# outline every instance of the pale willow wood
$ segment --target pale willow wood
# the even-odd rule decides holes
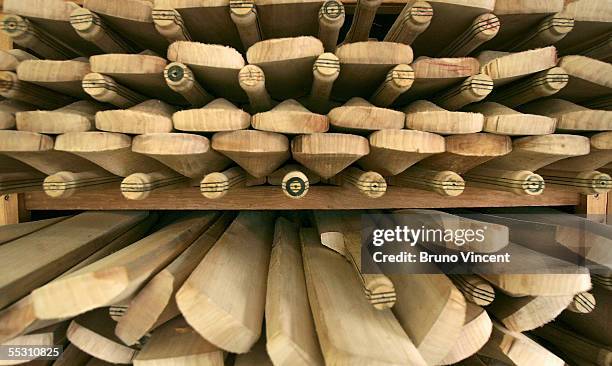
[[[164,77],[167,84],[172,90],[180,94],[189,102],[191,106],[202,106],[213,100],[213,96],[207,92],[195,78],[194,74],[188,66],[179,62],[172,62],[165,67],[164,72]]]
[[[140,103],[145,102],[148,98],[124,86],[119,84],[109,76],[98,73],[89,73],[83,77],[82,84],[83,90],[93,98],[98,101],[108,103],[121,108],[128,108],[136,105]]]
[[[377,11],[382,2],[381,0],[357,0],[355,12],[352,23],[344,40],[344,43],[350,43],[366,41],[369,39],[369,34]]]
[[[180,62],[188,66],[194,74],[196,79],[201,83],[203,88],[216,96],[229,99],[234,102],[247,102],[247,96],[240,86],[239,81],[239,72],[245,66],[245,62],[241,54],[232,47],[194,42],[179,41],[172,44],[168,49],[167,56],[170,61]]]
[[[43,173],[20,161],[0,154],[0,168],[3,173],[0,173],[0,192],[4,194],[11,193],[18,193],[32,191],[38,191],[42,188],[42,184],[45,177]]]
[[[564,0],[538,0],[534,1],[528,0],[501,0],[495,2],[495,7],[493,11],[499,18],[502,26],[497,36],[482,46],[481,49],[501,50],[509,48],[523,40],[533,29],[537,29],[538,25],[548,16],[562,11],[564,6]]]
[[[512,108],[542,98],[554,95],[558,97],[557,93],[568,85],[569,77],[567,72],[562,67],[554,67],[547,70],[539,72],[498,89],[491,93],[487,100],[500,103]]]
[[[612,28],[609,23],[612,19],[612,12],[610,11],[609,4],[604,0],[597,0],[591,1],[580,0],[572,2],[566,3],[562,15],[566,17],[574,19],[574,24],[573,31],[554,45],[559,49],[562,55],[575,54],[584,54],[585,50],[593,49],[598,42],[598,38],[603,35],[607,39],[610,35],[606,35]],[[606,58],[610,56],[609,50],[606,51]]]
[[[447,58],[437,58],[419,57],[410,65],[414,71],[414,81],[410,89],[405,92],[395,101],[394,105],[398,106],[402,106],[412,101],[428,98],[435,94],[446,90],[462,82],[469,77],[478,74],[480,67],[478,60],[474,58],[465,57]]]
[[[42,319],[36,316],[33,306],[32,295],[27,295],[0,312],[0,342],[47,326],[53,324],[63,321],[65,319]],[[150,229],[157,219],[157,215],[150,215],[104,246],[63,273],[60,277],[65,276],[114,252],[142,238]]]
[[[335,53],[339,59],[340,65],[340,74],[334,84],[332,91],[332,97],[337,100],[344,101],[356,96],[367,98],[371,97],[384,80],[391,69],[400,64],[410,64],[413,60],[413,52],[409,45],[390,42],[357,42],[339,46]]]
[[[410,104],[402,110],[406,115],[405,128],[446,135],[459,134],[471,134],[482,131],[484,123],[484,117],[481,113],[459,112],[449,111],[431,102],[424,100],[419,100]]]
[[[276,222],[274,240],[272,248],[268,277],[266,303],[266,332],[267,342],[266,347],[271,358],[277,366],[301,365],[300,366],[324,364],[309,304],[301,253],[298,226],[283,218],[279,218]]]
[[[434,15],[432,6],[427,1],[408,1],[385,36],[384,41],[402,43],[409,45],[413,43],[416,38],[428,28]]]
[[[24,296],[30,291],[65,271],[109,242],[146,217],[146,213],[140,212],[94,212],[82,213],[72,218],[68,219],[29,235],[0,246],[2,264],[4,268],[14,268],[9,272],[2,274],[0,291],[2,295],[0,306],[3,307]],[[80,229],[65,236],[66,231],[78,226]],[[22,255],[27,252],[27,256]]]
[[[113,333],[113,328],[114,322],[110,317],[107,309],[102,308],[81,315],[71,321],[67,331],[67,336],[71,343],[83,351],[98,359],[108,362],[122,364],[131,363],[138,350],[134,347],[125,346]]]
[[[453,57],[460,57],[469,55],[477,48],[484,43],[494,38],[498,33],[501,27],[501,23],[498,17],[492,13],[486,13],[476,17],[467,29],[446,46],[439,54],[440,56]]]
[[[272,366],[274,365],[266,349],[265,337],[261,336],[259,340],[248,353],[237,355],[235,359],[234,366]]]
[[[72,132],[83,132],[95,129],[95,114],[99,111],[105,109],[105,106],[91,101],[82,100],[51,111],[31,110],[33,111],[21,111],[16,113],[16,126],[18,130],[48,134],[52,135]]]
[[[369,136],[370,148],[370,153],[356,162],[364,169],[375,171],[384,176],[394,176],[404,171],[421,160],[429,156],[445,152],[445,142],[443,137],[432,133],[408,130],[383,130],[374,132]]]
[[[522,297],[511,297],[502,292],[497,294],[495,301],[487,307],[487,311],[505,326],[509,331],[522,332],[529,331],[541,327],[555,319],[572,302],[574,295]]]
[[[40,230],[46,227],[50,226],[68,218],[68,216],[61,217],[16,224],[4,225],[0,227],[0,244],[4,244],[16,239],[23,237]]]
[[[343,255],[351,265],[357,277],[360,281],[366,298],[375,309],[382,310],[387,309],[393,306],[396,301],[396,295],[394,285],[390,279],[383,274],[368,274],[362,273],[361,240],[361,221],[359,216],[352,213],[336,211],[326,212],[318,211],[314,213],[314,219],[320,239],[321,243],[327,247]],[[376,266],[369,262],[368,266]]]
[[[303,229],[300,234],[302,243],[302,252],[309,300],[324,358],[327,364],[342,365],[399,365],[403,364],[426,365],[425,361],[393,315],[390,309],[377,310],[363,297],[361,284],[344,258],[322,245],[314,229]]]
[[[184,21],[180,13],[166,2],[157,1],[152,11],[153,22],[156,29],[170,44],[176,41],[191,41],[192,37],[184,22]]]
[[[108,26],[97,14],[86,8],[76,7],[70,14],[70,23],[76,33],[82,38],[92,43],[105,53],[137,53],[136,49],[120,35]]]
[[[321,133],[326,132],[329,128],[329,120],[328,116],[312,113],[300,103],[292,99],[287,99],[274,107],[270,111],[255,114],[252,118],[251,126],[257,130],[281,133],[286,134],[298,134]]]
[[[521,268],[525,269],[524,273],[490,274],[494,272],[485,269],[480,269],[478,274],[503,292],[513,297],[528,296],[555,296],[572,295],[591,289],[590,276],[586,268],[552,257],[548,256],[516,244],[511,243],[505,249],[510,255],[517,271]]]
[[[596,305],[596,300],[592,293],[586,292],[582,292],[575,295],[566,310],[577,313],[582,314],[586,314],[591,312],[595,309]]]
[[[239,130],[241,131],[217,132],[212,139],[212,146],[214,150],[223,154],[234,161],[250,174],[257,178],[266,176],[274,171],[284,162],[290,157],[289,144],[287,137],[281,134],[270,132],[250,130]]]
[[[261,30],[265,38],[271,39],[276,38],[304,36],[317,36],[317,33],[320,28],[319,13],[325,1],[321,0],[255,0],[260,22]],[[334,7],[338,6],[331,4]]]
[[[471,303],[467,303],[465,321],[457,341],[452,348],[443,359],[438,363],[443,365],[454,364],[460,361],[464,360],[473,355],[485,345],[489,339],[492,331],[492,323],[490,317],[484,309]]]
[[[301,135],[294,138],[291,142],[291,150],[294,159],[323,178],[331,178],[356,161],[369,153],[369,147],[368,140],[363,137],[354,135],[334,133],[316,133],[318,134]]]
[[[295,98],[306,95],[310,91],[313,80],[312,68],[315,61],[324,51],[321,41],[313,37],[303,37],[272,39],[266,40],[256,43],[247,50],[247,61],[261,68],[265,74],[266,80],[266,86],[272,98],[279,99]]]
[[[286,164],[269,175],[266,179],[268,184],[277,186],[281,186],[284,194],[291,198],[297,199],[301,199],[307,194],[311,184],[315,184],[320,182],[320,178],[318,175],[298,164]]]
[[[37,60],[37,57],[23,50],[19,49],[12,49],[8,50],[4,50],[0,51],[0,70],[5,71],[15,71],[20,63],[26,60]]]
[[[90,310],[110,305],[132,297],[154,274],[170,263],[186,249],[213,222],[217,215],[213,213],[192,213],[177,220],[143,239],[104,258],[43,286],[32,292],[35,314],[43,319],[53,319],[78,315]],[[94,287],[96,291],[88,291]]]
[[[494,321],[490,340],[484,346],[477,354],[495,359],[505,363],[520,366],[527,366],[537,364],[555,366],[561,366],[565,364],[563,360],[525,335],[517,332],[512,332],[505,328],[500,324]]]
[[[218,239],[234,217],[233,213],[225,213],[216,221],[184,251],[149,281],[129,303],[127,310],[118,321],[114,332],[126,345],[134,345],[151,330],[155,329],[180,314],[175,299],[176,292]],[[161,331],[161,335],[173,328],[164,325],[165,331]],[[149,347],[150,353],[157,347]],[[150,358],[143,354],[143,360]],[[165,338],[161,336],[158,340]]]
[[[485,280],[475,275],[467,275],[455,274],[449,276],[457,288],[457,289],[461,291],[467,301],[479,306],[488,306],[495,298],[495,292],[492,286]]]
[[[485,102],[468,105],[462,110],[484,114],[484,120],[483,131],[496,134],[512,136],[541,135],[554,133],[557,126],[557,119],[552,117],[538,115],[537,113],[531,114],[523,113],[495,102]]]
[[[455,172],[447,170],[435,170],[424,168],[417,164],[409,168],[405,171],[395,176],[388,177],[389,185],[403,187],[409,187],[424,190],[431,191],[443,196],[457,196],[463,193],[465,186],[465,182],[463,178]]]
[[[4,35],[9,37],[13,42],[22,47],[28,49],[45,58],[49,59],[62,60],[69,59],[79,56],[72,51],[26,19],[14,14],[2,14],[0,17],[0,29]]]
[[[341,27],[343,26],[345,19],[345,10],[341,1],[332,0],[328,0],[324,2],[319,11],[319,24],[318,37],[322,42],[326,52],[335,52]]]
[[[139,54],[110,54],[98,55],[90,57],[91,72],[98,73],[107,76],[111,78],[121,85],[141,94],[163,100],[169,103],[185,105],[188,104],[184,97],[172,90],[167,84],[164,77],[164,70],[168,63],[166,59],[161,57],[145,53]]]
[[[150,49],[160,54],[164,54],[169,43],[157,32],[153,23],[152,14],[153,2],[146,0],[84,0],[84,7],[99,15],[110,27],[120,34],[144,49]]]
[[[612,59],[612,33],[608,33],[600,37],[589,47],[580,52],[581,55],[607,62],[610,62]]]
[[[244,49],[247,49],[254,44],[262,40],[263,38],[257,10],[254,0],[249,0],[245,1],[239,0],[229,0],[230,12],[230,16],[235,25]]]
[[[384,177],[380,174],[374,171],[365,171],[355,167],[348,167],[337,175],[327,180],[326,183],[337,185],[356,190],[367,197],[372,198],[380,198],[386,193],[387,183]]]
[[[494,83],[494,87],[498,87],[532,74],[555,67],[557,62],[556,51],[555,47],[547,47],[526,51],[513,53],[496,51],[484,51],[478,54],[477,58],[481,65],[481,72],[491,77]]]
[[[586,195],[604,194],[611,190],[612,190],[612,178],[609,174],[598,171],[586,171],[574,172],[550,169],[546,167],[537,171],[545,180],[547,185],[560,187],[570,191],[577,192]]]
[[[459,340],[466,316],[466,302],[462,294],[446,276],[441,274],[404,274],[392,275],[391,279],[395,285],[397,296],[397,302],[393,308],[393,312],[401,325],[415,345],[425,361],[430,365],[439,364]]]
[[[377,107],[364,99],[358,97],[354,97],[347,101],[344,105],[332,109],[328,114],[329,119],[333,129],[336,131],[361,134],[380,130],[403,129],[405,121],[405,114],[401,112],[390,109]]]
[[[67,104],[74,102],[73,98],[57,92],[41,87],[37,85],[19,80],[16,73],[8,71],[0,71],[0,96],[30,104],[43,109],[47,109],[58,108]]]
[[[82,89],[81,84],[83,77],[90,72],[89,63],[83,57],[78,59],[62,61],[48,60],[28,60],[21,62],[17,68],[17,75],[20,81],[24,81],[79,99],[87,99],[88,95]]]
[[[569,353],[578,358],[593,364],[600,365],[608,365],[612,363],[612,348],[595,342],[557,324],[550,324],[540,328],[536,329],[532,332],[537,336],[542,338],[563,352]]]
[[[245,65],[240,71],[238,77],[240,86],[244,91],[246,93],[249,100],[249,107],[252,113],[255,112],[264,112],[270,110],[275,103],[270,96],[266,88],[265,81],[265,75],[263,71],[260,67],[253,65]]]
[[[217,199],[223,197],[231,190],[238,188],[265,184],[266,180],[265,176],[257,178],[251,176],[240,167],[233,167],[221,172],[215,172],[207,174],[200,183],[200,191],[203,196],[210,199]]]
[[[574,102],[580,102],[587,101],[612,94],[612,65],[608,63],[583,56],[565,56],[559,59],[558,66],[562,68],[567,72],[569,79],[567,86],[558,92],[556,96],[560,98]]]
[[[542,20],[529,32],[525,35],[520,35],[514,40],[515,44],[510,46],[512,51],[522,51],[555,44],[573,31],[575,21],[574,21],[573,17],[569,16],[564,12],[560,12],[548,16]]]
[[[255,344],[261,333],[266,293],[266,279],[273,234],[273,214],[265,212],[252,212],[242,211],[200,263],[182,286],[176,296],[178,307],[189,324],[201,335],[211,343],[224,350],[236,353],[245,353]]]
[[[26,335],[19,336],[3,343],[1,346],[40,347],[63,346],[66,342],[66,335],[68,324],[68,322],[64,322],[59,324],[53,325]],[[30,365],[36,358],[31,355],[24,355],[25,357],[19,360],[0,360],[0,365],[12,365],[21,364]]]
[[[79,348],[72,344],[68,344],[63,350],[61,357],[51,364],[54,366],[64,366],[81,365],[85,365],[91,359],[91,355],[88,354],[80,350]]]
[[[338,78],[340,70],[340,65],[338,57],[331,53],[326,52],[320,55],[316,60],[313,66],[313,82],[311,90],[307,100],[307,104],[311,110],[321,113],[325,113],[329,111],[331,102],[330,99],[334,82]]]
[[[206,174],[226,168],[231,162],[229,159],[213,150],[210,145],[209,139],[203,136],[193,134],[177,133],[154,133],[136,136],[133,140],[132,145],[132,151],[149,156],[161,162],[177,172],[189,178],[200,180]]]
[[[612,345],[610,336],[612,332],[610,326],[612,319],[611,313],[612,299],[612,291],[599,285],[595,285],[591,292],[595,298],[596,302],[595,308],[592,312],[585,314],[581,314],[565,311],[559,317],[560,324],[564,324],[583,336],[609,347]]]
[[[81,7],[71,2],[56,0],[27,0],[23,1],[19,0],[7,0],[3,2],[3,11],[7,13],[16,14],[27,18],[43,30],[54,37],[73,52],[85,56],[89,56],[95,54],[100,53],[100,49],[93,44],[85,40],[78,35],[72,27],[70,23],[70,15],[73,10]]]
[[[224,352],[207,341],[203,338],[180,316],[169,321],[158,328],[152,333],[151,337],[144,346],[132,360],[134,365],[139,366],[183,365],[195,365],[224,366]]]
[[[215,132],[240,130],[248,128],[251,122],[251,116],[228,101],[219,97],[200,109],[189,109],[176,112],[172,116],[174,128],[181,131],[196,132]]]
[[[580,132],[603,131],[612,130],[612,111],[591,109],[581,106],[565,100],[555,98],[536,101],[520,107],[521,111],[547,116],[557,120],[557,130],[561,132]]]
[[[176,112],[176,108],[159,100],[151,99],[136,105],[126,110],[110,110],[97,112],[95,116],[96,128],[103,131],[119,133],[134,134],[140,134],[169,132],[173,131],[172,115]]]
[[[437,94],[432,98],[432,102],[443,108],[453,111],[461,108],[471,103],[480,101],[489,96],[493,89],[493,81],[487,74],[477,74],[466,79],[460,84],[448,90]]]
[[[26,111],[32,111],[37,108],[27,103],[26,103],[8,99],[0,101],[0,130],[10,130],[16,128],[16,113]]]
[[[70,197],[79,192],[86,190],[116,187],[121,180],[121,178],[105,172],[92,171],[78,172],[64,171],[60,171],[45,178],[43,182],[43,190],[49,197],[58,198],[63,198]]]
[[[601,132],[592,135],[589,139],[590,143],[590,151],[588,155],[569,158],[561,160],[546,166],[546,169],[551,169],[565,171],[579,172],[583,171],[596,170],[603,167],[612,162],[612,132]]]
[[[465,0],[427,0],[433,9],[433,15],[430,26],[412,43],[416,54],[434,57],[443,56],[450,46],[464,39],[462,43],[470,43],[480,39],[480,33],[487,30],[489,26],[487,22],[487,18],[484,19],[484,26],[478,26],[478,17],[493,12],[495,1],[489,0],[479,0],[475,1]],[[485,41],[483,40],[471,47],[476,46]],[[467,33],[471,30],[471,34]],[[469,53],[467,50],[465,54]]]
[[[400,64],[391,69],[387,74],[385,79],[378,88],[372,95],[369,100],[373,104],[380,107],[389,107],[405,92],[410,89],[414,81],[414,71],[410,65]]]

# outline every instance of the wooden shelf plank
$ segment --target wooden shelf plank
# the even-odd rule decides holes
[[[580,194],[548,187],[541,196],[518,196],[510,193],[480,189],[467,188],[462,195],[455,197],[445,197],[426,191],[400,187],[389,187],[385,196],[376,199],[368,198],[353,190],[330,186],[313,186],[306,197],[299,200],[288,198],[279,187],[269,186],[259,186],[233,190],[221,199],[213,200],[204,198],[196,187],[156,192],[146,199],[141,201],[125,200],[118,189],[89,191],[79,193],[69,198],[55,199],[47,196],[42,192],[33,192],[25,194],[25,206],[27,210],[95,210],[126,209],[173,210],[177,209],[190,210],[250,210],[289,209],[293,210],[312,209],[351,209],[426,208],[477,207],[546,206],[576,206],[580,201]]]

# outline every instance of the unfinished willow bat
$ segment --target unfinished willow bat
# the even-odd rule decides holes
[[[24,296],[30,291],[43,284],[49,279],[57,276],[94,252],[144,218],[147,213],[139,212],[110,212],[106,213],[93,211],[78,215],[1,246],[3,264],[4,268],[14,268],[9,272],[3,273],[1,281],[0,290],[2,297],[0,304],[3,307]],[[87,225],[78,231],[71,234],[67,238],[65,234],[66,230],[81,225]],[[48,246],[53,240],[59,245]],[[28,252],[27,256],[23,255],[24,251]]]
[[[22,162],[13,158],[0,154],[0,176],[0,191],[4,194],[18,192],[36,191],[41,189],[45,178],[45,174]]]
[[[408,187],[435,192],[443,196],[457,196],[463,193],[465,186],[465,182],[461,176],[456,173],[449,170],[445,170],[439,171],[420,167],[416,164],[405,171],[395,176],[388,177],[388,183],[393,186]]]
[[[311,310],[308,303],[308,297],[301,253],[298,226],[283,218],[279,218],[276,222],[274,240],[272,248],[269,268],[265,311],[266,315],[266,332],[268,353],[276,365],[323,365],[323,359],[316,332]]]
[[[603,131],[612,130],[611,118],[612,112],[605,110],[590,109],[565,100],[554,98],[549,99],[539,100],[519,107],[520,110],[526,113],[532,113],[546,116],[557,119],[556,129],[561,132],[580,132]]]
[[[355,190],[369,198],[377,198],[381,197],[386,193],[387,183],[384,177],[380,174],[374,171],[365,171],[352,166],[343,170],[335,176],[326,180],[326,183],[340,186]]]
[[[455,285],[462,293],[467,301],[479,306],[488,306],[495,298],[495,292],[492,286],[485,280],[475,275],[461,274],[452,274],[448,275]]]
[[[338,77],[340,70],[339,60],[338,57],[331,53],[326,52],[320,55],[316,60],[313,66],[313,82],[307,104],[311,110],[321,113],[325,113],[329,111],[331,102],[330,100],[333,84]]]
[[[149,49],[164,55],[169,43],[156,31],[153,21],[152,15],[153,3],[145,0],[129,0],[125,2],[121,0],[84,0],[84,7],[90,10],[100,16],[108,26],[143,49]]]
[[[96,128],[103,131],[120,133],[135,134],[141,134],[171,132],[173,129],[172,118],[172,114],[176,111],[175,108],[159,100],[151,99],[125,110],[109,110],[97,112],[95,117],[96,123]]]
[[[300,199],[306,196],[311,184],[315,184],[320,182],[320,177],[314,173],[298,164],[287,164],[272,173],[266,178],[268,183],[275,186],[280,186],[286,196],[293,199]]]
[[[489,101],[497,102],[512,108],[541,98],[553,96],[558,96],[559,91],[567,86],[569,79],[568,73],[562,67],[553,67],[547,70],[542,71],[522,79],[516,81],[494,91],[488,98]]]
[[[249,107],[251,112],[264,112],[270,110],[275,103],[270,96],[266,88],[265,74],[261,68],[255,65],[245,65],[240,71],[238,77],[240,86],[244,91],[246,93],[249,100]]]
[[[319,13],[326,2],[323,0],[301,0],[297,1],[289,0],[259,0],[255,2],[257,9],[257,13],[262,34],[268,39],[277,38],[303,36],[316,36],[320,26]],[[335,7],[334,3],[327,6],[330,7]]]
[[[191,70],[188,66],[179,62],[172,62],[165,67],[164,72],[164,78],[169,88],[180,94],[193,106],[202,106],[213,100],[214,98],[211,94],[202,87]]]
[[[32,111],[37,108],[27,103],[26,103],[8,99],[0,101],[0,130],[11,130],[16,128],[16,113],[21,112],[28,111]]]
[[[93,163],[120,177],[126,177],[122,183],[122,194],[129,199],[144,199],[156,189],[168,188],[184,182],[186,178],[152,158],[131,151],[132,140],[128,135],[115,133],[92,131],[90,132],[76,132],[63,134],[57,137],[55,149],[73,154],[88,160]]]
[[[23,50],[19,49],[12,49],[8,50],[4,50],[0,51],[0,70],[5,71],[11,71],[16,72],[17,68],[20,63],[26,60],[37,60],[37,57]]]
[[[402,111],[406,113],[406,128],[447,135],[452,134],[468,134],[482,131],[484,123],[484,117],[481,113],[458,112],[449,111],[425,100],[420,100],[410,104]]]
[[[233,21],[238,32],[243,49],[247,49],[254,44],[262,40],[263,37],[260,24],[257,10],[255,6],[254,0],[240,1],[242,0],[230,0],[229,4],[230,8],[230,19]]]
[[[59,359],[56,360],[51,366],[62,366],[81,365],[85,365],[91,359],[91,355],[80,350],[79,348],[72,344],[68,344],[64,349]]]
[[[406,4],[385,36],[384,41],[403,43],[409,45],[413,43],[415,39],[429,27],[434,14],[432,6],[427,1],[411,1]]]
[[[417,54],[433,57],[452,56],[465,56],[481,44],[497,33],[495,32],[489,33],[490,28],[494,30],[499,27],[499,21],[495,18],[491,17],[495,2],[490,0],[469,1],[461,0],[427,0],[434,12],[429,26],[412,44]]]
[[[341,1],[332,0],[328,0],[324,2],[319,11],[319,22],[318,37],[322,42],[326,52],[335,52],[338,41],[339,34],[345,20],[345,10]]]
[[[55,280],[39,288],[32,292],[32,299],[36,316],[45,319],[51,319],[74,316],[101,307],[107,306],[121,301],[134,295],[142,285],[158,271],[167,265],[179,255],[213,222],[217,215],[212,213],[199,213],[187,215],[137,242],[114,253],[100,260],[71,273],[67,276]],[[109,281],[99,275],[103,273],[115,278]],[[91,288],[96,288],[96,292],[87,292]]]
[[[574,296],[571,303],[568,305],[566,310],[576,313],[584,314],[592,312],[596,306],[596,299],[591,293],[587,292],[582,292],[575,295]]]
[[[176,364],[186,364],[194,362],[214,366],[224,366],[224,351],[216,347],[203,338],[181,317],[176,317],[156,329],[144,346],[132,360],[134,365],[139,366],[155,365],[161,363],[172,362]]]
[[[445,109],[453,111],[457,110],[471,103],[480,101],[489,96],[493,89],[493,82],[489,76],[481,73],[471,76],[452,88],[436,94],[431,100],[437,105]]]
[[[3,325],[0,329],[0,342],[62,321],[63,319],[42,319],[37,316],[34,311],[32,298],[31,294],[22,298],[0,312],[0,318]],[[135,225],[100,249],[79,262],[63,273],[60,277],[65,276],[110,254],[142,238],[150,229],[157,219],[157,215],[149,215],[139,223]]]
[[[95,114],[105,108],[104,106],[94,102],[82,100],[51,111],[45,111],[37,110],[16,112],[16,126],[18,130],[25,131],[48,134],[59,134],[71,132],[81,132],[95,130]]]
[[[559,59],[558,66],[567,72],[569,79],[566,87],[560,90],[555,96],[573,102],[581,102],[590,100],[609,95],[612,87],[612,78],[609,77],[612,67],[609,63],[574,54],[573,56],[565,56]]]
[[[411,102],[421,99],[425,99],[463,82],[466,78],[478,74],[480,69],[480,65],[477,59],[469,57],[445,58],[437,58],[419,57],[410,65],[414,71],[414,81],[410,89],[403,93],[394,103],[395,106],[403,106]]]
[[[382,2],[381,0],[357,0],[355,7],[355,13],[353,20],[344,40],[344,43],[350,43],[366,41],[369,39],[369,34],[377,11]]]
[[[556,128],[558,128],[558,120],[551,117],[534,114],[523,113],[495,102],[484,102],[468,105],[462,109],[465,111],[481,113],[484,117],[483,131],[496,134],[512,136],[543,135],[554,133]],[[524,111],[523,107],[518,110]]]
[[[397,299],[394,283],[388,277],[383,274],[370,274],[362,273],[361,234],[360,227],[361,221],[358,215],[350,213],[345,213],[337,211],[329,212],[316,211],[314,214],[314,219],[320,239],[320,242],[327,247],[341,254],[348,260],[361,283],[366,298],[374,308],[381,310],[393,307]]]
[[[109,76],[98,73],[90,73],[84,76],[82,82],[82,87],[84,91],[96,100],[114,105],[121,108],[128,108],[148,100],[148,98],[124,86],[119,84]]]
[[[324,359],[330,364],[375,365],[402,364],[426,365],[425,361],[393,315],[390,309],[377,310],[365,299],[361,295],[362,287],[350,266],[341,255],[323,246],[314,229],[303,229],[300,234],[302,245],[302,251],[308,296],[318,334]]]
[[[509,331],[522,332],[529,331],[543,326],[552,321],[572,302],[574,295],[513,297],[506,295],[502,292],[497,294],[495,301],[487,307],[487,311],[503,324]]]
[[[75,7],[70,14],[70,23],[76,33],[83,39],[92,43],[105,53],[136,53],[137,51],[133,45],[112,29],[102,20],[100,16],[88,9],[79,7]]]
[[[223,197],[231,190],[239,188],[265,184],[266,180],[265,176],[257,178],[250,175],[243,169],[239,167],[232,167],[220,172],[215,172],[207,174],[202,180],[200,184],[200,190],[203,196],[209,199],[217,199]]]
[[[251,130],[239,130],[241,131],[221,132],[217,132],[212,139],[212,146],[214,150],[223,154],[234,161],[250,174],[257,178],[266,176],[274,171],[284,162],[290,157],[289,148],[289,142],[286,136],[277,133]]]
[[[0,245],[4,244],[17,239],[23,237],[59,222],[69,217],[67,216],[62,216],[62,217],[40,220],[23,223],[15,224],[11,224],[0,227]]]
[[[83,77],[90,72],[89,62],[83,58],[62,61],[46,60],[28,60],[21,62],[17,68],[17,75],[19,80],[27,82],[79,99],[88,99],[88,95],[83,90],[81,85]]]
[[[242,211],[188,278],[176,295],[176,301],[179,309],[189,324],[207,340],[221,349],[237,353],[245,353],[252,347],[260,336],[262,326],[266,293],[266,278],[273,233],[273,215],[268,213]],[[248,241],[234,240],[238,237],[246,237]]]
[[[96,358],[107,362],[124,364],[131,363],[138,350],[134,347],[130,347],[123,344],[115,335],[113,331],[114,322],[110,317],[107,309],[101,308],[83,314],[72,320],[67,331],[67,336],[71,343],[80,349]]]
[[[589,1],[579,0],[565,5],[561,15],[574,20],[573,25],[573,30],[554,45],[559,51],[561,55],[576,54],[585,54],[585,51],[595,49],[602,38],[610,38],[605,34],[607,27],[604,25],[610,21],[610,14],[606,11],[607,3],[601,0]]]
[[[471,303],[467,303],[464,323],[457,341],[452,348],[439,363],[443,365],[454,364],[467,358],[475,354],[486,344],[490,337],[492,330],[492,323],[486,311],[482,308]]]
[[[261,41],[250,47],[247,52],[247,61],[261,68],[265,74],[266,80],[266,87],[272,98],[280,100],[307,95],[313,82],[312,68],[315,61],[324,51],[321,41],[313,37],[303,37],[272,39]]]
[[[553,46],[544,48],[534,49],[527,51],[514,53],[497,51],[486,51],[479,53],[477,57],[481,65],[481,72],[491,77],[496,88],[507,84],[532,74],[549,69],[555,66],[557,61],[556,54],[556,50]]]
[[[332,88],[332,98],[343,102],[353,97],[370,98],[385,80],[389,71],[399,64],[409,65],[413,59],[412,49],[407,45],[389,42],[358,42],[341,45],[335,53],[340,63],[340,73]]]
[[[219,97],[200,109],[191,109],[175,112],[172,117],[174,128],[181,131],[194,132],[215,132],[240,130],[248,128],[251,122],[251,116],[230,102]]]
[[[291,142],[291,150],[294,159],[323,178],[330,178],[337,174],[351,164],[369,153],[368,141],[363,137],[354,135],[334,133],[301,135],[294,138]]]
[[[229,159],[213,150],[212,149],[209,141],[206,137],[192,134],[178,133],[156,133],[136,136],[133,140],[132,147],[132,151],[148,156],[157,160],[166,165],[170,168],[185,176],[195,180],[198,184],[204,175],[216,171],[226,168],[231,162]]]
[[[114,332],[126,345],[134,345],[150,331],[179,315],[179,312],[174,297],[180,287],[221,235],[233,218],[233,214],[227,213],[220,217],[198,238],[184,251],[149,281],[130,302],[127,310],[118,321]]]
[[[560,324],[564,324],[575,331],[579,334],[594,341],[610,347],[612,343],[610,340],[611,331],[610,324],[611,320],[610,313],[612,301],[612,292],[596,284],[591,291],[595,298],[596,304],[595,308],[592,312],[579,314],[569,311],[564,312],[558,317]]]
[[[233,48],[219,45],[205,44],[194,42],[179,41],[172,44],[168,49],[167,56],[170,61],[183,63],[192,71],[195,77],[201,84],[204,89],[218,97],[226,98],[234,102],[243,102],[247,101],[247,97],[244,91],[240,87],[238,78],[240,70],[245,66],[245,62],[241,54]]]
[[[344,105],[332,109],[328,114],[330,123],[335,131],[360,134],[381,130],[401,129],[404,127],[405,119],[404,113],[390,109],[377,107],[364,99],[358,97],[354,97],[347,101]]]
[[[0,96],[29,104],[44,109],[58,108],[67,104],[74,102],[74,98],[58,93],[31,83],[22,81],[18,79],[17,74],[9,71],[0,71]]]
[[[184,105],[188,104],[184,97],[172,90],[167,84],[164,78],[164,70],[168,63],[166,59],[158,56],[146,53],[139,54],[108,54],[92,56],[90,59],[91,71],[109,77],[117,83],[135,92],[143,95],[157,98],[173,104]]]
[[[432,155],[444,152],[445,148],[444,138],[438,135],[427,132],[407,130],[384,130],[374,132],[369,136],[370,148],[370,153],[364,157],[358,160],[357,164],[365,169],[378,172],[384,176],[394,176],[404,171],[421,160]]]
[[[68,322],[62,322],[35,331],[29,334],[16,337],[2,344],[3,347],[17,346],[20,347],[40,347],[63,346],[66,342],[66,337]],[[20,360],[0,360],[0,365],[7,365],[24,364],[28,365],[38,358],[32,354],[24,354]]]
[[[326,132],[329,128],[329,120],[328,116],[312,113],[298,102],[292,99],[288,99],[277,105],[269,111],[255,114],[252,118],[251,126],[257,130],[281,133],[286,134],[298,134],[321,133]]]

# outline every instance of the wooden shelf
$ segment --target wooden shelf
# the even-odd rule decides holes
[[[467,188],[463,194],[457,197],[443,197],[434,193],[410,188],[389,187],[385,195],[377,199],[370,199],[353,190],[330,186],[312,186],[307,196],[302,199],[292,199],[285,196],[279,187],[271,186],[259,186],[234,190],[222,198],[215,200],[205,199],[200,193],[197,187],[155,192],[149,198],[140,201],[126,200],[120,193],[118,189],[100,190],[79,193],[70,198],[56,199],[48,197],[42,192],[32,192],[25,194],[25,209],[30,210],[101,210],[124,209],[169,210],[252,210],[261,209],[265,210],[340,209],[436,208],[536,206],[574,206],[579,204],[581,198],[579,194],[548,187],[543,194],[535,197],[527,196],[519,196],[504,192]]]

